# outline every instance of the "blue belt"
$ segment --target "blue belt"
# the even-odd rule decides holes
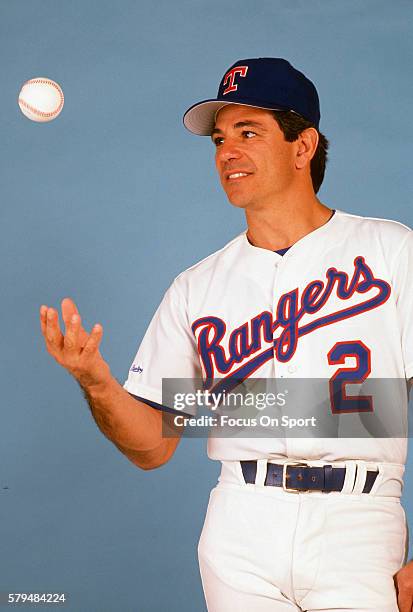
[[[291,461],[284,464],[277,464],[267,463],[267,472],[264,484],[267,486],[278,486],[283,488],[288,491],[302,492],[309,491],[319,491],[324,492],[341,491],[343,487],[346,473],[346,468],[331,467],[331,465],[317,466],[310,466],[304,463]],[[255,484],[257,469],[257,461],[241,461],[241,467],[246,484]],[[364,487],[362,492],[366,494],[370,492],[378,474],[378,471],[367,471]]]

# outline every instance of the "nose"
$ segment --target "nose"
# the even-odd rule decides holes
[[[216,158],[217,162],[225,163],[229,161],[239,159],[241,156],[241,152],[233,140],[225,139],[223,143],[217,148],[216,153]]]

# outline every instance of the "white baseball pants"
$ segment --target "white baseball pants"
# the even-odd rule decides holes
[[[361,461],[332,464],[347,467],[343,492],[323,493],[319,492],[299,493],[286,492],[281,487],[263,486],[267,461],[258,461],[256,484],[245,484],[239,462],[223,462],[219,482],[212,491],[198,549],[201,576],[208,612],[239,612],[350,611],[398,612],[393,576],[406,561],[407,530],[404,510],[400,503],[404,466],[395,464],[367,464]],[[370,494],[361,494],[366,466],[370,469],[380,469]],[[310,465],[323,465],[313,460]],[[358,465],[356,483],[354,477]]]

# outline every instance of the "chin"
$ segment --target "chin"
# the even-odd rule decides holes
[[[230,194],[226,193],[229,202],[234,206],[243,209],[247,207],[250,202],[250,200],[245,198],[245,194],[244,197],[240,193],[236,194]]]

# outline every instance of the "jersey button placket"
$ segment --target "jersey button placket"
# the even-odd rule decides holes
[[[278,301],[283,293],[291,288],[291,282],[288,282],[287,287],[289,288],[283,288],[283,284],[282,281],[284,277],[287,279],[291,278],[291,270],[289,264],[291,257],[291,253],[286,253],[282,258],[277,267],[277,274],[274,283],[274,309],[275,307],[274,320],[276,317],[276,309]],[[274,354],[274,367],[276,374],[276,378],[290,379],[294,377],[298,368],[294,363],[288,362],[279,362],[276,358],[275,351]],[[297,451],[299,452],[294,437],[289,436],[287,430],[285,430],[285,449],[287,457],[292,457],[296,455]],[[284,409],[285,413],[288,414],[288,404]],[[282,329],[277,329],[277,336],[279,336]],[[288,383],[286,383],[286,389],[288,389]]]
[[[286,265],[285,255],[276,262],[273,288],[273,318],[275,323],[277,315],[277,304],[283,292],[282,287],[282,280],[284,276],[284,269]],[[275,376],[276,379],[288,379],[290,376],[288,369],[288,365],[286,363],[278,361],[276,356],[276,352],[274,351],[273,359]],[[286,433],[284,439],[286,457],[293,456],[290,450],[291,442],[288,438]],[[277,391],[284,392],[284,387],[282,383],[277,383]],[[278,329],[274,332],[273,337],[278,337],[282,330]],[[288,383],[286,383],[286,388],[288,387]]]
[[[274,264],[275,270],[273,282],[273,317],[275,322],[277,311],[277,305],[280,295],[281,295],[279,287],[280,287],[281,272],[283,265],[283,260],[281,256],[277,258]],[[273,357],[275,377],[278,378],[286,378],[285,364],[278,362],[275,350]],[[276,330],[275,334],[279,335],[279,330]]]

